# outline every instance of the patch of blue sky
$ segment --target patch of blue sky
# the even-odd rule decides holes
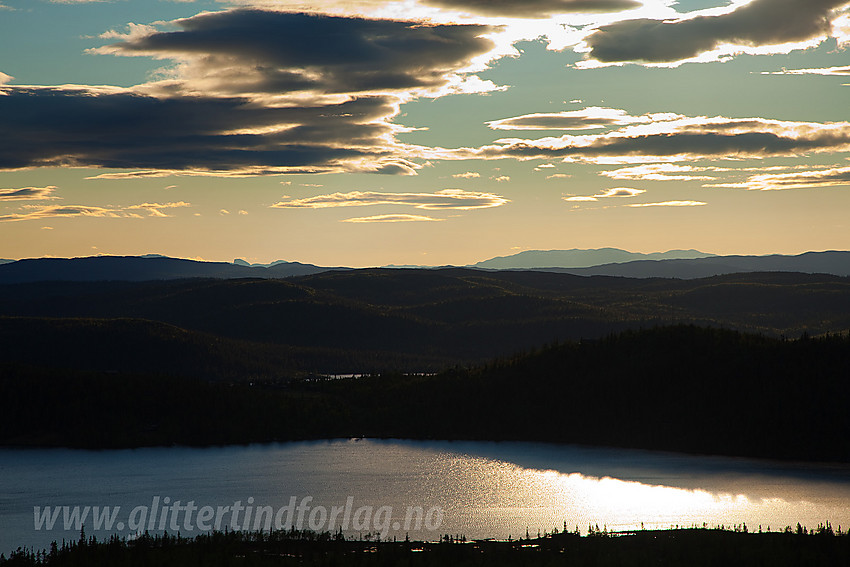
[[[209,1],[185,2],[151,1],[138,2],[134,1],[57,3],[40,0],[4,0],[0,3],[7,7],[0,14],[0,71],[15,78],[9,84],[24,85],[57,85],[66,84],[130,86],[147,81],[150,73],[169,63],[145,58],[118,58],[113,56],[88,54],[85,50],[116,41],[99,37],[110,30],[125,32],[129,23],[143,24],[191,16],[205,9],[222,9],[221,3]]]

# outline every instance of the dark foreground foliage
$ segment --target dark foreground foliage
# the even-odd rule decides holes
[[[850,536],[833,533],[831,527],[822,527],[810,533],[748,533],[715,529],[676,529],[612,535],[600,533],[585,537],[566,532],[538,538],[513,541],[474,541],[456,540],[447,536],[437,543],[349,540],[336,535],[294,531],[265,533],[219,532],[188,539],[177,536],[144,536],[129,542],[116,538],[100,542],[82,537],[80,541],[37,552],[19,549],[8,558],[0,557],[1,567],[87,567],[97,565],[116,567],[157,566],[162,567],[200,565],[207,567],[230,566],[325,566],[350,565],[373,566],[526,566],[579,565],[586,567],[625,566],[726,566],[730,565],[767,566],[834,566],[850,564]]]
[[[850,339],[846,336],[805,337],[792,341],[695,326],[673,326],[621,333],[597,340],[560,344],[474,368],[459,367],[434,375],[381,374],[349,379],[312,378],[292,381],[255,383],[212,381],[159,374],[59,370],[34,364],[0,363],[0,445],[104,448],[178,444],[201,445],[367,436],[430,439],[527,440],[794,460],[850,462],[850,386]]]

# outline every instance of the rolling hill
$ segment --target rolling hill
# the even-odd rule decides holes
[[[542,272],[485,271],[453,268],[437,270],[376,269],[327,272],[284,279],[193,279],[135,282],[46,282],[0,285],[0,323],[13,326],[15,318],[39,318],[58,326],[63,319],[151,321],[179,329],[224,339],[293,349],[287,370],[323,373],[357,373],[388,370],[433,371],[455,364],[475,364],[559,340],[594,339],[612,332],[671,323],[686,323],[735,329],[775,336],[797,337],[804,333],[816,335],[850,329],[850,278],[826,275],[783,273],[737,274],[692,280],[591,277]],[[31,326],[8,331],[20,341],[42,344],[46,335],[57,345],[76,340],[71,329],[66,339]],[[52,348],[39,353],[14,348],[7,342],[2,354],[7,359],[46,361],[59,354]],[[112,348],[134,350],[134,341],[115,341]]]

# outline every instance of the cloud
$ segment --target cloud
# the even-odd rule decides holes
[[[0,215],[0,222],[9,221],[15,221],[61,217],[76,217],[80,216],[93,217],[117,217],[122,216],[120,213],[110,208],[85,206],[71,205],[67,206],[34,207],[29,212]]]
[[[630,188],[623,187],[615,188],[608,189],[595,196],[599,198],[620,197],[633,197],[637,195],[641,194],[645,192],[645,190]]]
[[[9,82],[15,78],[11,76],[2,72],[0,72],[0,86],[1,86]]]
[[[407,222],[433,222],[442,221],[445,219],[439,219],[426,216],[403,214],[387,214],[385,215],[378,215],[366,217],[361,217],[345,219],[339,222],[358,223],[384,223]]]
[[[391,92],[432,94],[454,82],[461,82],[457,73],[470,65],[471,60],[492,50],[496,44],[483,36],[496,30],[485,25],[433,24],[421,22],[347,17],[244,8],[202,14],[170,22],[180,30],[123,35],[121,42],[92,50],[97,53],[178,60],[177,82],[164,81],[162,88],[232,95],[249,93],[384,94]]]
[[[105,174],[99,178],[123,178],[161,176],[182,172],[251,175],[255,174],[334,171],[413,172],[415,165],[394,156],[396,150],[390,141],[394,128],[385,121],[398,111],[395,102],[382,97],[363,97],[336,104],[322,104],[291,107],[270,107],[254,104],[248,98],[181,96],[162,98],[137,94],[126,89],[105,89],[57,87],[5,87],[0,102],[0,169],[48,166],[79,166],[145,170],[140,172]]]
[[[726,183],[705,185],[705,187],[738,187],[753,190],[773,190],[843,186],[850,186],[850,167],[843,167],[821,170],[796,171],[790,173],[774,174],[762,174],[752,175],[744,183]]]
[[[519,18],[542,18],[551,16],[556,14],[578,12],[616,12],[640,7],[641,3],[635,0],[525,0],[521,1],[511,0],[422,0],[423,4],[489,16],[501,16]]]
[[[55,186],[47,186],[45,187],[28,187],[17,189],[0,189],[0,201],[25,200],[48,200],[59,199],[52,193],[58,188]]]
[[[850,151],[850,122],[821,123],[780,121],[757,118],[695,117],[631,126],[610,132],[593,135],[551,137],[533,140],[512,138],[497,140],[495,144],[476,148],[463,148],[451,150],[432,149],[431,159],[504,159],[509,158],[523,160],[560,158],[564,161],[584,161],[594,163],[627,163],[672,162],[707,158],[718,159],[758,159],[776,156],[794,156],[805,153],[840,152]]]
[[[178,176],[223,177],[241,178],[259,175],[276,174],[283,172],[288,173],[322,173],[335,170],[331,169],[325,170],[319,168],[298,168],[290,167],[282,168],[254,166],[240,169],[220,170],[205,170],[197,169],[187,170],[167,169],[145,170],[125,171],[106,173],[85,177],[86,180],[120,180],[158,178]],[[418,167],[415,163],[411,167]]]
[[[667,163],[661,164],[648,164],[639,166],[623,168],[615,170],[599,172],[599,175],[621,180],[666,181],[712,180],[716,178],[703,175],[693,175],[689,173],[708,171],[716,171],[722,168],[686,166]]]
[[[126,210],[143,210],[148,212],[150,217],[165,217],[172,216],[163,212],[162,209],[187,207],[191,207],[191,204],[183,201],[178,202],[160,203],[144,203],[127,207]]]
[[[218,173],[210,172],[203,172],[196,170],[192,171],[172,170],[143,170],[139,171],[117,172],[99,174],[85,177],[86,180],[95,180],[142,179],[167,177],[181,175],[219,175]],[[227,175],[223,171],[220,175]]]
[[[510,181],[511,177],[504,175],[500,175],[498,176],[491,176],[490,179],[497,182],[498,183],[506,182]]]
[[[401,205],[412,206],[419,209],[435,210],[446,209],[466,210],[484,208],[497,207],[506,204],[509,200],[496,194],[479,192],[471,192],[458,189],[446,189],[431,193],[390,193],[354,191],[347,193],[336,193],[280,202],[271,206],[275,208],[322,208],[379,205]]]
[[[847,48],[850,44],[850,12],[845,12],[845,13],[832,20],[832,34],[836,39],[839,48]]]
[[[775,48],[767,51],[786,53],[812,39],[817,43],[831,34],[831,22],[839,15],[832,10],[847,4],[847,0],[753,0],[744,4],[739,4],[720,14],[701,14],[674,20],[637,19],[620,21],[601,27],[585,38],[589,59],[604,63],[640,62],[649,63],[668,63],[685,61],[715,51],[714,60],[724,51],[724,46],[734,46],[727,53],[747,51],[760,52],[757,48],[767,46]]]
[[[634,197],[646,192],[645,190],[632,188],[619,187],[605,190],[595,195],[589,196],[569,196],[563,197],[563,200],[570,202],[594,202],[600,199],[606,198],[629,197]]]
[[[631,116],[624,110],[600,107],[588,107],[581,110],[565,111],[558,113],[536,113],[510,118],[486,122],[491,129],[508,130],[586,130],[640,123],[649,123],[661,120],[671,120],[682,117],[673,113],[655,114],[649,114],[641,116]]]
[[[803,69],[783,69],[782,71],[774,72],[764,72],[761,74],[778,75],[812,75],[835,76],[850,76],[850,66],[843,66],[841,67],[815,68]]]
[[[558,173],[559,174],[554,174],[547,176],[546,177],[547,180],[552,179],[563,179],[570,178],[573,176],[568,174]]]
[[[451,176],[454,178],[463,178],[467,179],[476,178],[480,178],[480,174],[476,172],[469,172],[469,171],[464,173],[454,174]]]
[[[0,215],[0,222],[9,221],[19,221],[49,218],[76,217],[136,218],[143,218],[136,211],[147,211],[150,217],[164,217],[171,216],[162,212],[162,209],[191,206],[190,204],[182,201],[162,204],[156,203],[145,203],[123,207],[102,207],[77,205],[55,206],[24,205],[23,209],[28,212]]]
[[[408,130],[392,122],[402,102],[418,97],[490,89],[467,74],[474,60],[489,53],[496,45],[484,35],[495,32],[494,27],[334,16],[236,8],[158,24],[172,31],[160,31],[150,26],[131,26],[125,34],[110,31],[102,37],[121,40],[91,52],[151,57],[174,63],[162,71],[164,78],[130,88],[79,86],[0,86],[0,169],[58,166],[73,166],[136,170],[104,173],[98,179],[129,179],[180,174],[234,176],[297,173],[363,172],[411,175],[420,166],[406,158],[409,147],[396,141],[395,134]]]
[[[707,203],[698,201],[688,200],[682,200],[680,201],[669,201],[649,203],[631,204],[625,205],[628,207],[640,208],[649,207],[689,207],[706,205]]]

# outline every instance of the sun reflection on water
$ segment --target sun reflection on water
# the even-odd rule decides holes
[[[813,528],[825,513],[847,514],[840,503],[833,509],[826,494],[813,494],[819,501],[816,505],[794,494],[757,495],[764,487],[756,486],[746,494],[736,490],[744,480],[754,483],[759,479],[733,478],[728,491],[688,488],[572,472],[534,469],[499,460],[463,454],[447,453],[440,459],[457,480],[453,495],[451,488],[443,497],[456,504],[451,511],[456,517],[466,515],[466,510],[473,509],[478,516],[465,518],[465,526],[474,533],[485,517],[492,533],[493,522],[501,523],[507,531],[503,535],[518,536],[517,527],[533,526],[532,532],[579,528],[585,534],[589,525],[603,527],[611,531],[622,531],[646,528],[738,526],[748,525],[748,529],[780,530],[799,521],[809,522]]]

